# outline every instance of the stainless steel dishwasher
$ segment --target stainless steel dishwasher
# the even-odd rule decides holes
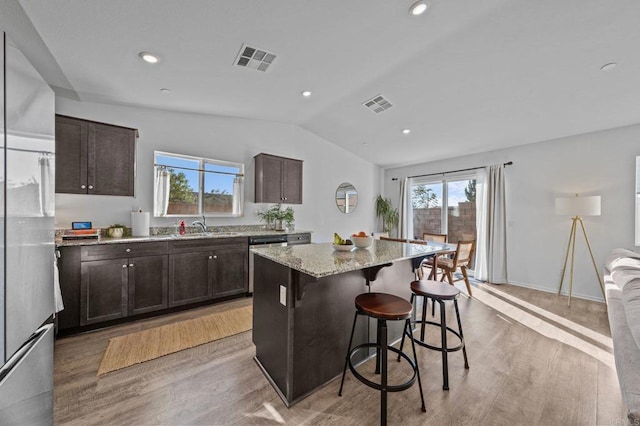
[[[249,237],[249,248],[256,247],[268,247],[287,246],[287,242],[288,240],[287,235],[264,235],[260,236],[253,236]],[[249,294],[253,294],[254,284],[254,276],[253,272],[254,266],[254,254],[249,250]]]

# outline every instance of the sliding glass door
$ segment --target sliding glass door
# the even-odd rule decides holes
[[[423,233],[440,234],[447,234],[449,243],[455,243],[461,240],[469,240],[476,239],[476,224],[475,175],[460,176],[426,180],[415,180],[412,186],[412,203],[414,238],[423,239]]]
[[[441,183],[417,183],[412,186],[412,198],[413,224],[414,234],[416,239],[423,239],[423,233],[433,233],[438,234],[445,233],[442,230],[447,228],[443,224],[442,210],[443,188]]]
[[[476,239],[476,224],[475,179],[464,179],[460,180],[446,181],[447,192],[447,228],[448,242],[454,243]]]

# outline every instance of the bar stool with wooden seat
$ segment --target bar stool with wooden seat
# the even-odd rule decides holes
[[[413,281],[411,284],[412,295],[410,300],[412,305],[416,296],[423,296],[423,302],[422,319],[414,321],[417,324],[421,324],[420,339],[414,339],[415,343],[432,350],[440,351],[442,355],[443,390],[449,390],[448,373],[448,353],[451,352],[462,350],[464,359],[464,365],[465,369],[469,369],[469,367],[461,323],[457,300],[461,291],[453,286],[443,282],[428,280],[421,281]],[[431,325],[438,326],[441,330],[441,346],[432,345],[425,342],[425,325]],[[440,312],[440,323],[426,320],[426,308],[428,297],[439,304]],[[445,302],[452,300],[454,305],[458,327],[458,331],[451,328],[446,325],[446,315]],[[459,344],[453,348],[448,346],[447,332],[453,333],[459,340]],[[404,343],[404,335],[403,333],[400,350],[402,350]]]
[[[356,314],[355,314],[339,391],[338,395],[342,397],[342,393],[347,366],[356,378],[364,384],[381,392],[380,408],[381,412],[381,424],[386,426],[387,412],[387,393],[402,391],[411,387],[417,378],[422,405],[422,411],[426,412],[414,340],[411,330],[411,323],[410,318],[412,311],[412,304],[400,297],[384,293],[366,293],[358,295],[355,299]],[[353,355],[361,349],[375,348],[377,353],[376,362],[376,374],[381,373],[380,383],[370,381],[359,373],[354,366],[352,360]],[[395,385],[388,384],[387,350],[398,354],[398,361],[405,359],[413,370],[412,377],[404,383]],[[377,334],[378,338],[376,343],[363,343],[351,349],[356,326],[356,322],[359,315],[366,316],[377,320]],[[405,320],[402,339],[403,343],[405,336],[410,336],[413,352],[413,360],[404,352],[389,345],[387,334],[387,320],[398,321]]]

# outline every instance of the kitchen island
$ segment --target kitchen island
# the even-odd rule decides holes
[[[336,252],[329,243],[295,246],[251,249],[255,255],[254,288],[253,341],[256,347],[256,361],[287,406],[291,406],[341,374],[355,310],[354,300],[357,295],[367,292],[384,292],[410,299],[409,283],[414,279],[414,269],[424,257],[449,247],[446,243],[410,244],[376,239],[371,247],[347,252]],[[359,317],[354,336],[354,345],[375,340],[375,323]],[[389,323],[390,338],[400,338],[402,325]]]

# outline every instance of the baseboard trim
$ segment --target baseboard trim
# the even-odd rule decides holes
[[[551,289],[533,285],[517,281],[509,280],[509,284],[536,290],[545,292],[550,293],[557,294],[557,290],[553,290]],[[605,302],[603,298],[586,295],[573,291],[572,294],[572,298],[577,298],[604,303]],[[564,291],[560,294],[563,296],[568,296],[568,291]]]

